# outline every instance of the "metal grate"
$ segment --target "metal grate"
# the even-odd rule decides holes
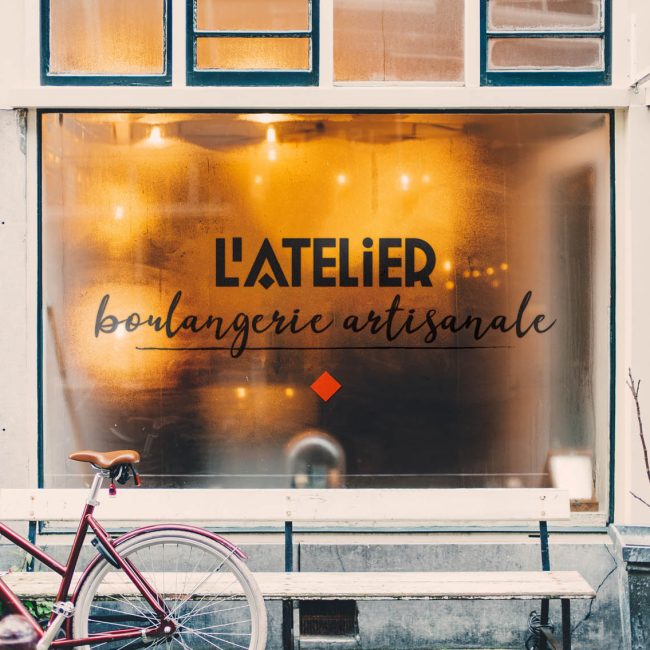
[[[358,632],[358,614],[356,601],[350,600],[323,601],[300,601],[300,636],[355,636]]]

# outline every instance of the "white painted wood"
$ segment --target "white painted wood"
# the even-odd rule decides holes
[[[627,87],[556,87],[551,91],[542,87],[493,87],[471,88],[421,84],[417,86],[409,85],[310,87],[236,87],[111,87],[109,92],[86,87],[32,87],[7,89],[5,100],[9,107],[54,108],[115,108],[132,109],[153,108],[212,109],[217,108],[239,110],[243,108],[275,110],[326,109],[424,109],[431,110],[451,108],[458,109],[488,108],[492,109],[563,108],[625,108],[630,105],[631,90]]]
[[[596,597],[595,591],[578,572],[395,572],[255,573],[255,578],[265,598],[271,600],[294,598],[298,599],[427,600],[523,600],[548,598],[592,599]],[[145,578],[165,595],[178,594],[177,585],[187,585],[187,592],[204,580],[199,589],[192,597],[216,596],[223,597],[241,595],[241,588],[234,584],[231,574],[217,574],[205,580],[205,574],[165,573],[144,573]],[[59,580],[57,575],[49,572],[16,572],[2,578],[18,596],[31,598],[55,596]],[[105,596],[133,596],[139,592],[125,574],[118,572],[108,575],[100,591]],[[80,575],[76,574],[74,584]]]
[[[319,55],[320,59],[319,80],[319,84],[320,88],[331,88],[334,83],[334,0],[321,0],[320,5],[320,14]]]
[[[172,46],[172,86],[178,88],[185,87],[186,80],[186,0],[172,0],[172,20],[171,25],[168,25],[168,32],[171,36],[171,40],[167,47]]]
[[[480,16],[480,3],[473,0],[465,0],[465,69],[464,73],[465,81],[465,85],[470,88],[476,88],[480,87],[480,61],[481,39]]]
[[[552,489],[455,489],[354,490],[162,490],[118,490],[117,497],[100,496],[101,504],[96,517],[103,521],[155,521],[172,519],[187,521],[254,522],[276,522],[288,520],[299,522],[368,522],[388,525],[400,522],[513,521],[565,520],[570,518],[569,498],[567,491]],[[0,489],[0,520],[48,520],[71,521],[79,517],[88,494],[87,490],[67,489],[36,490]]]

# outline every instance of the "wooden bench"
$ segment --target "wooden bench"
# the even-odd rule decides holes
[[[293,621],[299,614],[298,601],[318,600],[541,600],[539,648],[571,649],[570,602],[574,599],[593,599],[596,593],[578,572],[571,571],[551,572],[547,522],[570,519],[569,498],[565,491],[550,489],[524,489],[286,490],[144,490],[119,491],[117,498],[102,497],[97,516],[103,522],[145,522],[169,520],[169,514],[160,515],[162,502],[166,513],[174,513],[177,520],[222,526],[283,525],[285,541],[285,573],[255,573],[265,599],[283,601],[283,641],[285,649],[296,647],[300,641]],[[294,562],[294,526],[310,527],[315,525],[351,528],[380,526],[400,529],[454,523],[460,527],[478,522],[505,525],[536,523],[539,527],[541,571],[470,572],[454,571],[404,572],[301,572]],[[35,521],[73,521],[78,515],[87,496],[86,490],[0,490],[0,519]],[[58,577],[42,573],[8,575],[4,578],[19,595],[32,597],[54,595]],[[560,599],[562,614],[562,643],[555,638],[549,624],[549,603],[551,599]]]

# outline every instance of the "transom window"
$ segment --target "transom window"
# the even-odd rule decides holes
[[[171,48],[169,42],[169,25],[171,18],[171,0],[49,0],[41,0],[41,24],[42,34],[41,75],[42,83],[48,85],[167,85],[171,83]]]
[[[226,85],[316,85],[318,81],[318,0],[190,0],[188,4],[187,85],[221,84]]]
[[[465,70],[478,67],[480,51],[481,85],[602,85],[611,83],[611,0],[480,0],[466,9],[464,0],[329,0],[326,10],[334,14],[322,22],[327,31],[321,35],[320,0],[186,0],[186,29],[177,46],[185,49],[185,71],[181,60],[175,85],[273,86],[320,85],[321,76],[329,85],[464,84]],[[42,30],[42,84],[75,85],[121,84],[126,85],[171,85],[171,0],[41,0]],[[466,49],[465,23],[481,19],[481,47]],[[326,42],[327,59],[320,62],[320,39]]]
[[[608,36],[610,19],[610,0],[486,0],[482,5],[483,44],[481,65],[483,85],[599,85],[610,83],[610,44]]]

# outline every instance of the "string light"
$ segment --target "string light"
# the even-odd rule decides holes
[[[401,183],[402,190],[408,190],[410,185],[410,177],[406,174],[402,174],[400,178],[400,185]]]
[[[509,268],[509,264],[505,262],[504,262],[500,264],[500,267],[502,271],[507,271]]]
[[[495,271],[493,267],[489,267],[486,269],[486,273],[489,277],[490,276],[494,275]]]
[[[452,267],[452,265],[451,261],[447,260],[443,263],[443,269],[448,272],[451,271]]]
[[[463,271],[463,277],[465,278],[469,278],[471,274],[472,273],[468,270],[464,270],[466,271]]]
[[[343,185],[347,183],[347,176],[343,173],[341,173],[337,175],[337,182],[339,185]]]
[[[472,277],[477,278],[481,276],[481,274],[480,270],[476,269],[475,268],[472,272]]]
[[[424,174],[422,178],[422,182],[425,184],[429,184],[431,179],[430,180],[430,176],[428,174]]]
[[[236,394],[239,399],[243,399],[246,397],[247,393],[247,389],[244,387],[237,387],[236,390]]]
[[[116,220],[120,220],[123,219],[125,212],[124,207],[120,205],[119,205],[115,207],[115,209],[114,216]]]
[[[266,139],[268,143],[273,143],[277,142],[277,133],[275,127],[271,126],[270,125],[267,129],[266,134]]]
[[[455,285],[454,281],[450,280],[447,280],[445,283],[445,288],[448,290],[453,290],[455,286]]]
[[[284,392],[286,397],[292,398],[295,394],[295,390],[291,387],[287,387]]]
[[[256,175],[254,179],[255,184],[259,185],[263,183],[263,179],[262,176],[258,175]]]

